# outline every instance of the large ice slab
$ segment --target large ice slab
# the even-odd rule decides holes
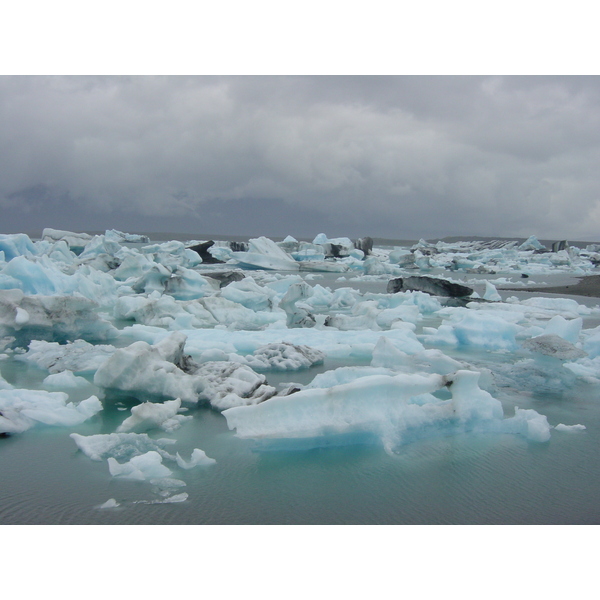
[[[289,396],[273,398],[255,406],[233,408],[223,412],[229,426],[240,437],[261,440],[302,440],[309,445],[321,445],[329,438],[355,436],[370,434],[390,448],[414,437],[437,435],[443,432],[485,431],[518,433],[534,441],[547,441],[550,429],[546,418],[532,410],[517,411],[515,417],[504,419],[501,403],[478,386],[479,372],[459,371],[450,376],[414,374],[389,376],[375,375],[360,378],[350,383],[327,388],[304,389]],[[448,386],[453,397],[448,400],[440,400],[433,393]]]

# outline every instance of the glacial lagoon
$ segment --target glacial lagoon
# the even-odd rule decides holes
[[[534,239],[514,241],[377,242],[366,253],[351,240],[320,235],[311,241],[255,239],[235,245],[220,239],[207,249],[217,262],[208,262],[190,248],[207,240],[141,239],[114,231],[84,238],[50,230],[44,236],[0,235],[1,358],[0,372],[0,524],[598,524],[598,446],[600,426],[600,302],[597,298],[544,293],[538,286],[568,284],[598,271],[598,247],[569,245],[559,249]],[[451,298],[414,290],[388,292],[390,280],[429,277],[472,287],[469,297]],[[222,273],[239,274],[225,283]]]

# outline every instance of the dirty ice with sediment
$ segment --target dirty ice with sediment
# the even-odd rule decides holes
[[[598,272],[600,245],[543,244],[533,236],[524,241],[484,240],[393,245],[319,235],[312,240],[255,238],[243,243],[224,240],[151,241],[148,237],[111,230],[97,236],[45,228],[40,240],[21,234],[0,234],[0,456],[4,465],[0,522],[71,522],[57,506],[76,502],[79,522],[104,522],[97,515],[119,515],[115,522],[142,522],[139,511],[170,504],[153,522],[237,522],[235,503],[222,513],[199,498],[235,487],[255,496],[263,480],[284,469],[289,474],[309,461],[314,472],[300,472],[301,493],[289,479],[290,493],[317,497],[333,461],[359,480],[361,503],[370,503],[365,472],[406,477],[423,469],[423,478],[433,477],[430,463],[448,460],[442,449],[452,443],[466,453],[462,460],[488,465],[495,452],[509,452],[503,472],[520,463],[534,469],[536,457],[557,464],[544,454],[554,444],[567,457],[571,446],[585,455],[597,425],[600,384],[600,307],[594,298],[544,294],[540,285],[565,283]],[[26,470],[38,451],[64,481],[90,478],[88,494],[75,501],[77,493],[56,482],[52,491],[53,510],[38,510],[33,473],[18,493],[15,474]],[[339,522],[437,522],[433,505],[419,513],[418,501],[411,496],[414,514],[398,515],[390,498],[379,498],[362,514],[356,505]],[[322,496],[308,514],[296,516],[280,507],[269,517],[257,509],[241,522],[338,522]],[[485,520],[485,490],[477,488],[483,496],[454,515],[442,512],[441,522],[511,522],[511,512]],[[596,520],[600,512],[577,518],[566,511],[563,522]],[[547,518],[560,521],[562,505]],[[534,504],[537,491],[520,501]],[[567,459],[562,469],[573,472]]]

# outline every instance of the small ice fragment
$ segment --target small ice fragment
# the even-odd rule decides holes
[[[556,431],[575,432],[586,430],[586,426],[585,426],[581,424],[570,425],[566,425],[561,423],[562,424],[558,424],[555,428]]]
[[[188,499],[188,495],[186,492],[182,492],[184,493],[177,494],[164,499],[158,503],[177,503],[186,501]]]
[[[121,505],[113,498],[111,498],[101,505],[100,505],[96,508],[100,509],[115,508]]]
[[[187,470],[199,465],[206,465],[215,464],[216,460],[207,456],[203,450],[197,448],[193,450],[193,451],[189,462],[184,461],[180,455],[176,452],[176,457],[177,463],[179,467]]]
[[[170,469],[162,464],[162,457],[157,451],[148,451],[147,453],[134,457],[126,463],[120,464],[113,457],[108,458],[108,463],[110,474],[114,477],[120,477],[128,479],[143,480],[150,478],[155,478],[168,477],[171,473]]]

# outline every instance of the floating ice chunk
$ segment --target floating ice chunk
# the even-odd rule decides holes
[[[288,396],[278,396],[258,405],[233,408],[223,412],[230,429],[236,429],[236,436],[264,440],[303,440],[304,447],[318,446],[328,439],[343,436],[348,444],[361,439],[361,434],[371,434],[380,439],[387,448],[415,436],[436,435],[443,431],[458,432],[474,430],[495,432],[503,431],[524,435],[534,441],[546,441],[550,434],[546,418],[532,410],[517,411],[515,418],[503,419],[502,404],[478,386],[479,372],[459,371],[451,376],[406,374],[392,376],[378,375],[363,377],[352,382],[324,389],[306,388]],[[440,400],[432,394],[445,385],[449,386],[452,400]]]
[[[530,409],[521,409],[515,406],[515,416],[504,420],[504,430],[507,432],[520,434],[533,441],[540,442],[547,442],[550,438],[550,426],[545,416],[538,413],[534,410]]]
[[[160,345],[152,346],[142,341],[132,343],[129,347],[117,349],[108,360],[101,365],[94,375],[94,384],[100,387],[128,392],[139,397],[149,395],[155,398],[181,398],[182,402],[194,403],[198,401],[199,393],[204,389],[204,383],[200,377],[189,375],[163,356]],[[176,333],[177,339],[184,335]]]
[[[78,404],[67,403],[68,395],[61,392],[49,392],[38,390],[12,389],[0,389],[0,433],[20,433],[32,427],[37,423],[58,426],[70,426],[79,425],[102,410],[102,404],[96,396],[92,396]]]
[[[592,311],[590,308],[577,302],[574,299],[558,298],[534,297],[521,301],[521,304],[526,307],[531,307],[540,308],[553,311],[562,314],[568,313],[576,315],[583,314],[588,314]]]
[[[173,472],[162,464],[163,457],[157,451],[148,451],[147,453],[132,457],[128,462],[120,464],[116,459],[112,457],[108,458],[108,463],[110,474],[114,477],[119,477],[128,479],[143,480],[168,476]]]
[[[486,391],[479,388],[480,372],[460,370],[456,374],[447,376],[446,382],[450,389],[452,396],[453,411],[455,416],[462,422],[477,421],[482,420],[486,421],[499,420],[503,419],[503,412],[501,403]]]
[[[317,437],[365,430],[381,433],[381,427],[387,427],[390,421],[401,427],[426,423],[434,415],[424,415],[420,407],[416,409],[410,403],[411,397],[436,391],[444,384],[440,376],[406,375],[390,376],[376,375],[358,379],[353,382],[326,389],[305,389],[286,397],[277,397],[257,405],[232,408],[223,412],[230,429],[236,429],[236,435],[243,438],[282,438]],[[451,417],[452,409],[447,403],[439,409],[446,419]]]
[[[177,300],[193,300],[214,293],[213,284],[198,272],[181,266],[178,266],[165,282],[165,293],[170,295]]]
[[[286,342],[268,344],[259,348],[251,355],[244,357],[245,363],[253,369],[260,370],[270,370],[270,369],[283,371],[304,369],[324,362],[325,354],[320,351],[305,345],[297,345]]]
[[[114,229],[105,231],[105,238],[110,241],[114,241],[120,243],[149,243],[150,241],[149,237],[145,235],[125,233]]]
[[[382,367],[397,371],[402,370],[406,370],[410,372],[418,372],[435,373],[443,375],[449,374],[464,368],[463,364],[449,357],[439,350],[433,349],[424,350],[410,355],[397,348],[391,340],[382,336],[377,343],[373,351],[373,358],[371,362],[371,366],[376,367]]]
[[[351,330],[372,330],[376,331],[380,329],[377,323],[377,319],[380,313],[377,303],[373,301],[367,301],[358,303],[353,306],[351,315],[339,314],[335,314],[327,317],[324,324],[329,327],[334,327],[340,330],[346,331]]]
[[[600,326],[592,330],[588,330],[583,346],[585,350],[591,358],[596,358],[594,357],[600,356]]]
[[[539,242],[535,235],[532,235],[524,242],[517,248],[521,251],[530,250],[546,250],[545,246]]]
[[[121,505],[113,498],[111,498],[105,502],[97,507],[99,509],[106,509],[119,507]]]
[[[261,329],[268,325],[283,320],[283,313],[279,313],[267,311],[260,311],[256,312],[226,298],[213,296],[203,298],[198,301],[214,318],[220,324],[231,328],[253,330]]]
[[[498,302],[503,301],[495,286],[490,282],[486,280],[486,287],[485,292],[483,298],[486,300],[494,302]]]
[[[232,252],[232,256],[239,264],[249,268],[270,269],[285,271],[297,271],[299,268],[298,263],[286,252],[274,242],[263,236],[259,238],[249,240],[249,252]]]
[[[188,498],[188,494],[185,492],[173,495],[166,498],[162,500],[157,500],[150,503],[156,504],[159,503],[178,503],[186,501]]]
[[[203,382],[203,389],[199,394],[199,399],[209,401],[212,407],[221,410],[235,406],[250,405],[260,403],[276,394],[276,388],[267,385],[265,376],[257,373],[246,365],[235,362],[218,361],[204,363],[195,371],[194,376]]]
[[[302,389],[324,388],[325,389],[344,384],[351,383],[358,379],[375,375],[381,375],[392,376],[398,374],[390,369],[384,367],[362,366],[354,367],[341,367],[317,374],[311,382]]]
[[[221,297],[246,307],[254,311],[258,311],[271,310],[276,294],[272,289],[258,285],[252,277],[247,276],[243,280],[231,283],[221,290]]]
[[[175,457],[165,450],[165,446],[176,443],[176,440],[167,438],[153,439],[144,433],[122,433],[100,434],[86,436],[72,432],[70,436],[82,452],[92,460],[101,461],[110,457],[127,461],[133,457],[141,455],[153,450],[165,458],[175,461]]]
[[[545,329],[545,334],[553,334],[559,336],[568,342],[575,343],[578,341],[579,336],[582,326],[582,318],[580,317],[568,321],[560,315],[555,315],[548,323]]]
[[[564,360],[574,360],[586,356],[586,352],[578,348],[558,335],[554,334],[546,334],[537,336],[524,341],[522,346],[534,352]]]
[[[406,353],[400,350],[386,337],[381,336],[377,342],[373,351],[373,357],[371,363],[371,367],[383,367],[389,369],[394,369],[405,364],[408,357]]]
[[[566,425],[561,423],[555,426],[555,431],[571,432],[578,432],[586,430],[586,426],[581,424],[570,425]]]
[[[313,327],[316,322],[314,317],[309,310],[301,305],[299,307],[297,303],[306,299],[313,295],[313,288],[305,282],[300,282],[296,283],[292,283],[280,301],[279,306],[285,311],[287,318],[287,327]]]
[[[127,432],[133,430],[142,431],[157,427],[169,432],[179,429],[185,421],[192,419],[191,416],[178,415],[177,413],[181,406],[181,399],[159,403],[146,402],[138,405],[131,408],[131,416],[124,420],[122,424],[117,428],[117,432]]]
[[[216,460],[207,456],[203,450],[197,448],[193,450],[189,463],[187,462],[176,452],[176,460],[179,467],[187,470],[200,465],[209,465],[216,464]]]
[[[76,340],[72,343],[62,344],[38,340],[32,340],[29,345],[27,353],[16,356],[16,359],[33,363],[39,368],[47,370],[51,373],[59,373],[67,370],[76,373],[94,373],[117,349],[111,345],[93,345],[83,340]]]
[[[49,337],[54,340],[63,340],[70,337],[86,337],[92,340],[104,340],[117,336],[117,330],[109,323],[99,317],[95,310],[98,305],[89,299],[79,296],[26,296],[20,289],[4,290],[0,295],[0,336],[15,335],[21,343],[35,335],[38,339],[42,337]]]
[[[394,293],[410,291],[419,291],[427,293],[434,296],[451,297],[463,297],[470,296],[473,292],[472,288],[443,279],[426,276],[410,276],[412,277],[398,278],[389,281],[387,288],[387,293]]]
[[[220,322],[200,303],[196,301],[178,301],[170,296],[151,293],[148,297],[136,296],[122,296],[116,302],[113,309],[115,318],[127,320],[132,319],[141,324],[161,327],[169,329],[194,328],[211,328]]]
[[[67,231],[51,229],[52,228],[45,228],[42,232],[42,239],[53,242],[64,241],[68,244],[71,249],[77,250],[81,250],[91,241],[92,236],[86,233],[78,233]]]
[[[432,344],[457,345],[467,347],[475,347],[494,351],[513,350],[517,347],[515,336],[519,329],[517,325],[509,322],[500,316],[487,311],[472,311],[464,308],[464,312],[453,312],[454,317],[458,320],[445,321],[435,333],[424,333],[423,341]],[[458,311],[461,309],[452,309]]]
[[[46,377],[43,382],[43,386],[50,389],[61,390],[72,390],[84,388],[91,384],[84,378],[76,375],[70,371],[66,370],[59,373],[52,374]]]
[[[38,254],[36,247],[28,236],[22,233],[16,234],[0,234],[0,251],[4,253],[4,259],[7,263],[17,256],[34,256]]]

